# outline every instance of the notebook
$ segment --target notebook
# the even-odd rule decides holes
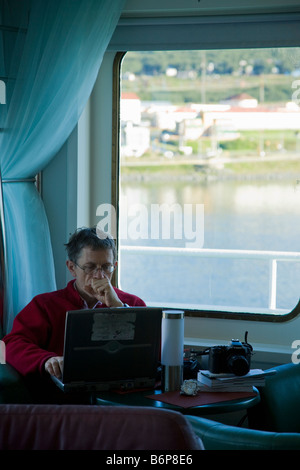
[[[162,309],[154,307],[123,307],[119,308],[105,308],[71,311],[67,312],[65,327],[64,358],[63,374],[61,380],[51,376],[58,387],[65,392],[76,391],[99,391],[117,389],[122,390],[153,387],[156,381],[160,350]]]

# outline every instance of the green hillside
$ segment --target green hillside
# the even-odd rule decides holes
[[[210,51],[150,52],[130,52],[126,54],[122,64],[122,91],[134,91],[144,101],[167,101],[177,104],[195,102],[217,103],[237,93],[245,92],[256,98],[261,102],[272,103],[291,101],[293,91],[292,84],[296,79],[294,74],[300,64],[300,48],[286,49],[276,49],[217,51]],[[167,68],[175,68],[178,72],[176,77],[166,76]],[[125,80],[129,73],[135,73],[135,81]]]

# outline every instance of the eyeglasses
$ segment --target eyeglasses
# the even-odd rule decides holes
[[[100,267],[84,266],[83,267],[76,263],[73,263],[77,266],[82,270],[83,270],[86,275],[94,274],[98,271],[101,270],[99,271],[103,272],[107,274],[111,274],[114,271],[115,267],[114,265],[108,263],[101,266]]]

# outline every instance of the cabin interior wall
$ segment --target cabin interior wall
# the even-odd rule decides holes
[[[89,187],[90,205],[89,221],[91,225],[96,225],[99,220],[97,213],[98,208],[102,204],[111,204],[112,180],[112,97],[113,91],[112,87],[113,71],[113,63],[115,55],[113,52],[107,52],[104,56],[96,82],[89,102],[90,110],[90,183]]]
[[[66,283],[70,278],[68,270],[66,268],[66,254],[64,245],[68,240],[70,235],[77,227],[77,166],[78,144],[78,131],[77,126],[58,153],[42,173],[41,182],[41,194],[48,219],[53,251],[57,288],[65,287]]]

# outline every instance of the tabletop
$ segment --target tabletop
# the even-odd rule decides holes
[[[146,406],[173,409],[184,414],[202,415],[216,413],[233,412],[249,408],[259,403],[260,399],[259,391],[253,386],[253,392],[200,392],[195,396],[191,396],[181,395],[179,391],[163,393],[160,389],[149,390],[138,390],[122,392],[118,391],[113,391],[97,392],[95,396],[95,404],[100,405]]]

